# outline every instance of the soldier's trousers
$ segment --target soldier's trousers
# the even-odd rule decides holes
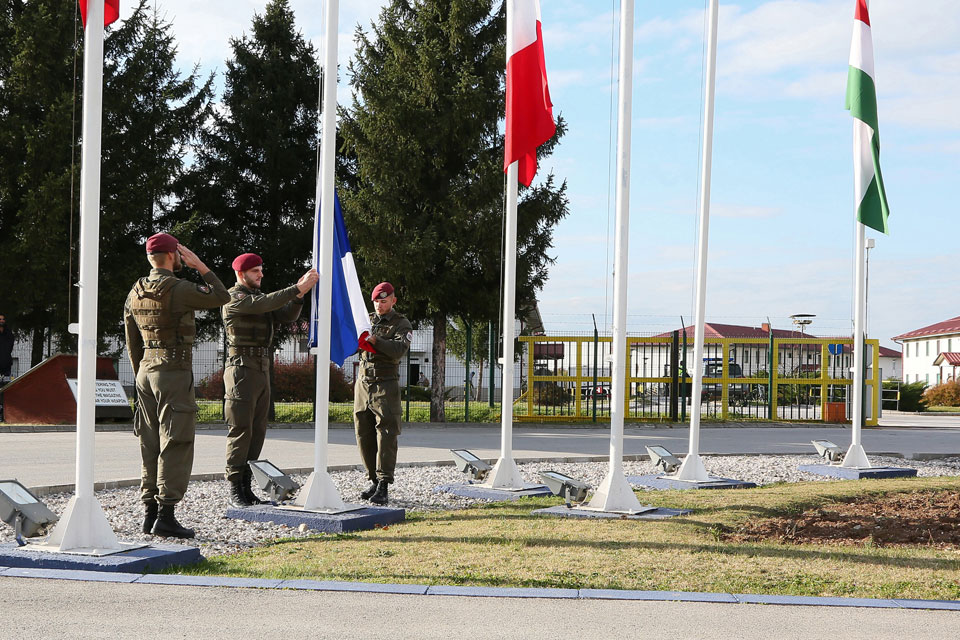
[[[176,504],[182,499],[187,488],[193,465],[195,432],[197,406],[195,401],[193,375],[188,362],[187,369],[164,370],[160,371],[140,367],[136,380],[138,405],[134,421],[134,430],[139,439],[142,459],[141,490],[141,500],[146,503],[154,500],[163,505]]]
[[[361,457],[369,478],[374,482],[382,480],[393,483],[398,447],[398,437],[401,431],[400,419],[402,415],[398,382],[394,380],[381,383],[369,383],[358,379],[355,386],[355,402],[354,417],[356,438]]]
[[[228,427],[226,458],[226,478],[230,481],[240,480],[247,471],[248,461],[259,459],[265,439],[270,398],[269,371],[262,371],[256,368],[243,366],[228,366],[224,374],[225,394],[225,417]]]

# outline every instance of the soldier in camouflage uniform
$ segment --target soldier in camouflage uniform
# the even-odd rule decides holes
[[[262,259],[252,252],[238,256],[232,263],[238,281],[229,291],[231,299],[221,310],[228,343],[227,365],[224,374],[225,396],[225,416],[228,426],[226,465],[226,478],[230,484],[231,502],[236,506],[248,506],[262,503],[251,490],[252,472],[247,462],[259,459],[266,433],[268,411],[270,404],[270,367],[276,323],[296,321],[303,307],[303,295],[313,287],[320,277],[314,269],[304,274],[295,285],[267,294],[261,293],[260,288],[263,276]]]
[[[150,237],[145,245],[152,268],[148,276],[137,281],[126,300],[124,308],[124,322],[128,354],[136,377],[137,411],[134,420],[134,430],[139,439],[142,459],[141,499],[145,506],[143,533],[182,538],[194,538],[194,531],[180,525],[174,514],[175,506],[184,496],[192,469],[197,405],[195,401],[192,365],[192,350],[195,334],[194,311],[219,307],[230,300],[227,290],[214,273],[191,251],[170,235],[161,233]],[[174,273],[184,265],[198,270],[206,284],[197,284],[174,277]]]
[[[399,363],[408,351],[412,336],[412,326],[406,317],[394,310],[396,299],[393,286],[386,281],[375,286],[371,296],[376,312],[370,315],[372,330],[367,340],[374,352],[362,351],[359,370],[355,386],[354,420],[358,447],[371,484],[360,496],[376,504],[385,505],[388,500],[388,484],[393,483],[402,415],[399,381]]]

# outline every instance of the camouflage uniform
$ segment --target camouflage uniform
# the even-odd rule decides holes
[[[303,298],[298,298],[299,289],[293,286],[268,294],[238,284],[229,290],[231,301],[221,309],[228,342],[227,364],[224,375],[225,395],[225,416],[228,426],[226,466],[226,479],[232,482],[240,480],[249,474],[248,461],[259,459],[266,433],[268,411],[270,404],[270,367],[276,323],[291,322],[298,318],[303,307]]]
[[[134,433],[139,437],[142,458],[141,499],[146,505],[154,501],[162,505],[174,505],[182,499],[187,487],[193,464],[196,412],[192,366],[192,350],[195,334],[194,311],[219,307],[230,300],[225,286],[211,270],[202,276],[206,284],[201,285],[175,277],[170,270],[153,268],[148,277],[139,279],[127,297],[124,308],[124,321],[128,355],[136,375],[137,411],[134,420]]]
[[[412,335],[412,325],[402,314],[392,310],[382,316],[371,314],[372,334],[377,340],[374,346],[376,353],[361,352],[360,366],[355,386],[354,418],[357,441],[361,456],[371,482],[385,481],[389,483],[393,481],[398,446],[397,440],[401,430],[402,411],[399,384],[399,363],[408,351]]]

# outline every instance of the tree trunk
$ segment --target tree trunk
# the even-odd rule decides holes
[[[31,349],[31,368],[39,364],[43,359],[43,353],[45,334],[45,330],[41,327],[33,328],[33,333]]]
[[[445,422],[445,364],[447,320],[446,315],[438,312],[433,317],[433,332],[432,353],[433,363],[431,381],[430,422]]]

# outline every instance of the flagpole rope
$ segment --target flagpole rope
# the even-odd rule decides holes
[[[604,301],[603,314],[605,327],[609,326],[609,318],[612,313],[610,306],[613,302],[609,299],[610,287],[609,278],[611,273],[610,252],[610,237],[611,233],[610,224],[611,204],[613,189],[613,170],[612,165],[614,141],[617,132],[616,126],[614,91],[615,87],[619,90],[617,75],[619,43],[617,24],[618,10],[618,0],[611,0],[611,77],[609,105],[608,130],[608,176],[604,273]]]
[[[701,61],[700,106],[700,113],[704,111],[705,89],[706,80],[704,71],[707,52],[708,6],[709,0],[704,0],[703,23],[703,35]],[[701,207],[699,187],[696,188],[695,209],[696,214],[693,221],[693,229],[695,241],[694,248],[694,256],[698,255],[699,247],[699,236],[697,232],[700,223]],[[702,167],[699,161],[702,154],[704,141],[703,128],[703,118],[700,118],[699,123],[697,160],[698,164],[697,183],[698,187],[702,177]],[[694,316],[695,298],[697,294],[696,287],[696,265],[691,276],[690,315]]]

